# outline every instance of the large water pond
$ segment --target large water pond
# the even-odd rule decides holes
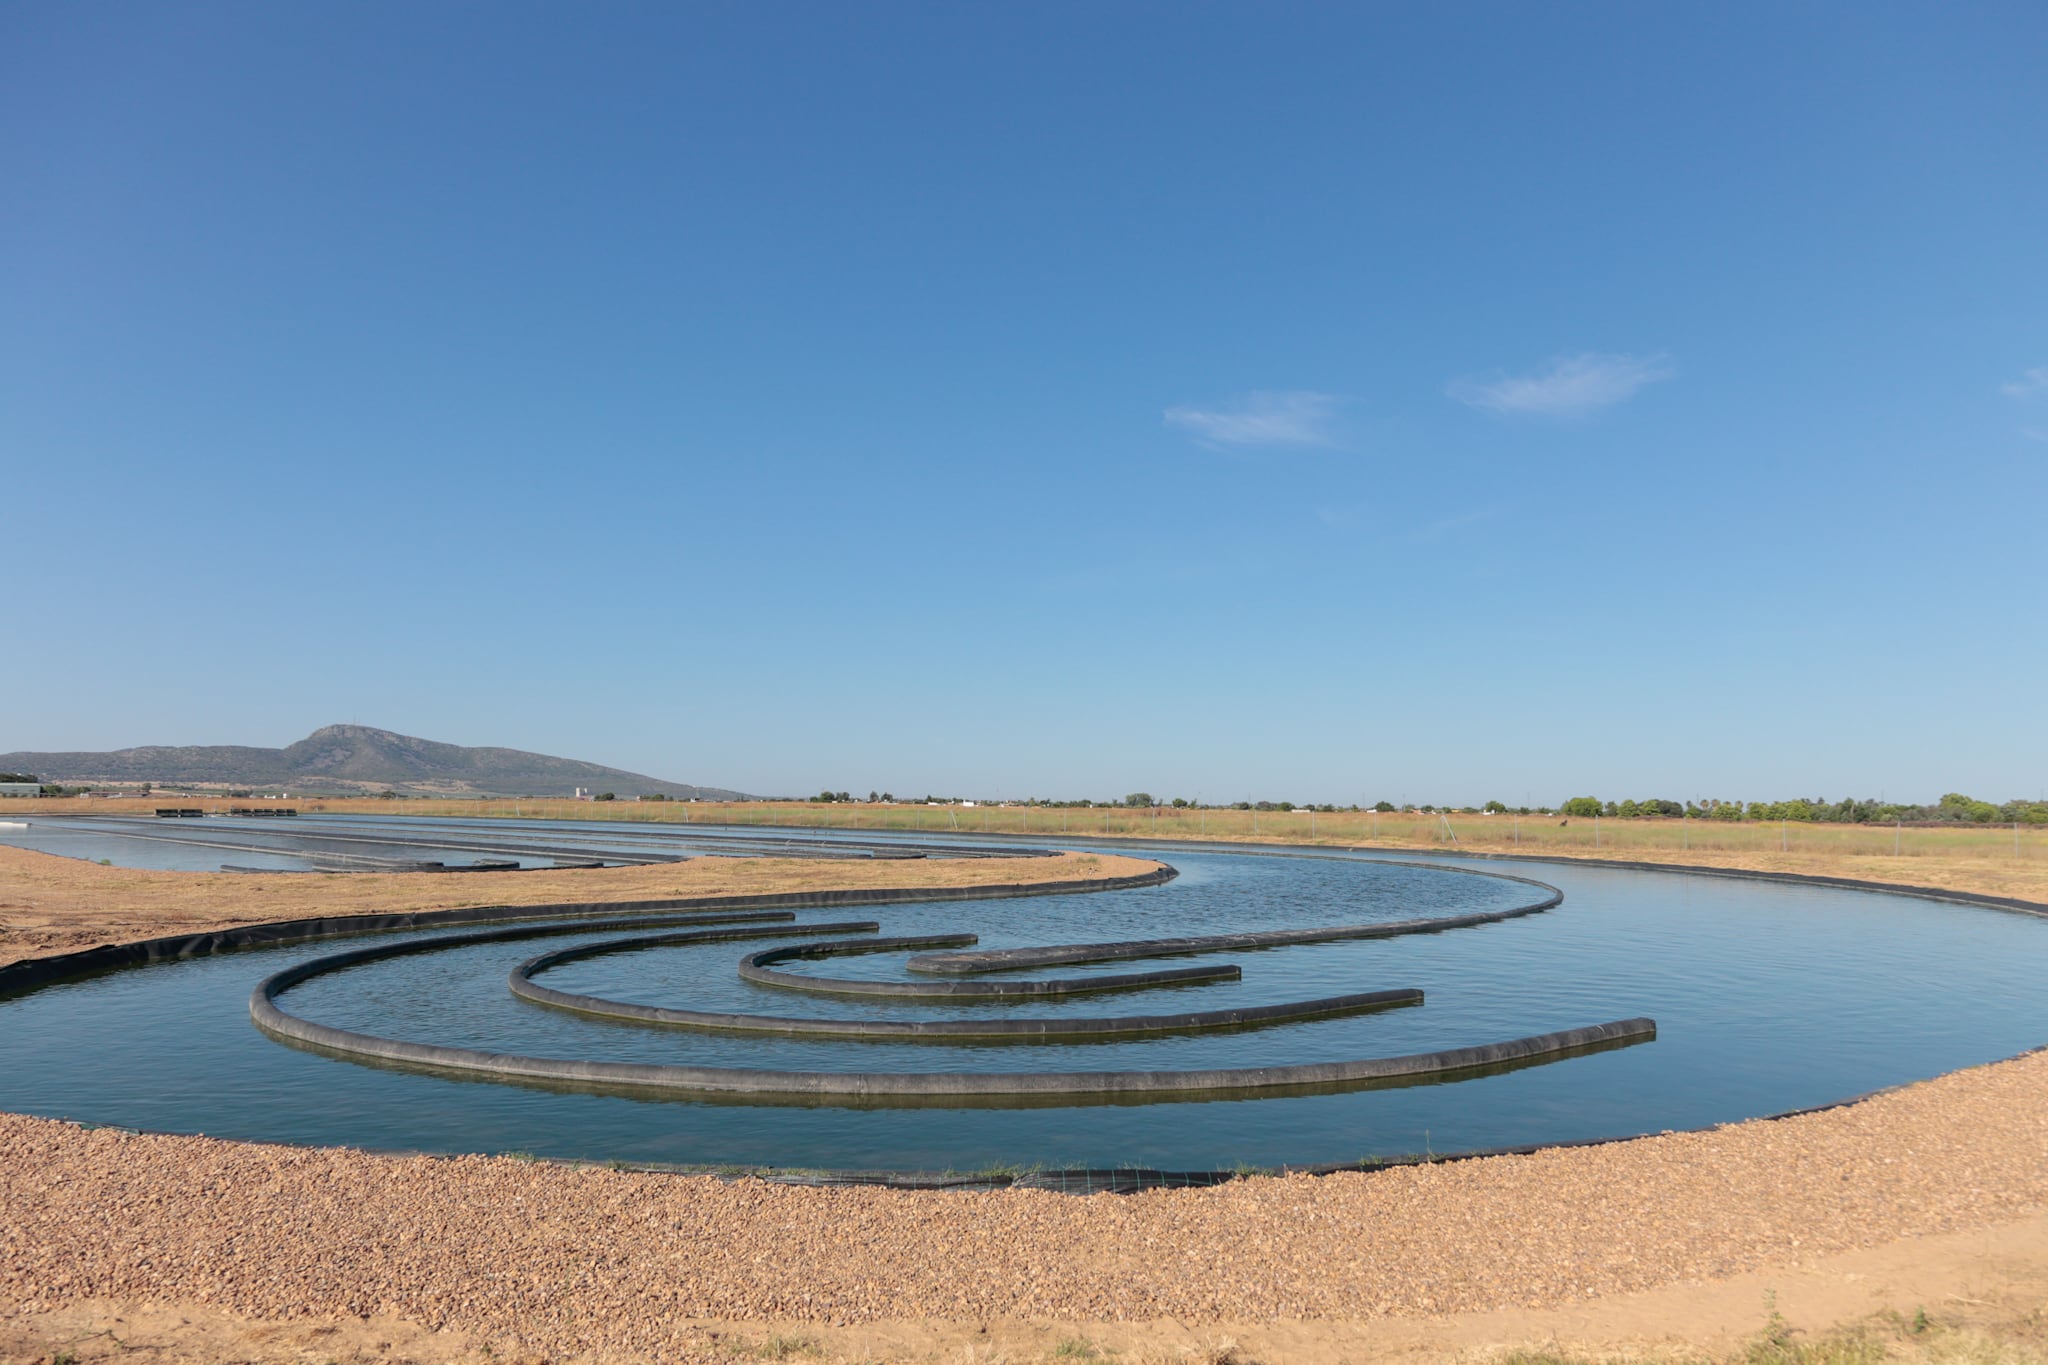
[[[1806,1107],[2010,1055],[2048,1040],[2048,923],[2026,915],[1838,889],[1578,866],[1483,864],[1561,887],[1564,903],[1542,914],[1443,933],[1021,973],[1005,979],[1228,962],[1242,966],[1243,980],[1058,1002],[964,1006],[790,994],[741,982],[736,960],[776,938],[611,955],[566,964],[542,978],[555,989],[693,1009],[854,1018],[1178,1013],[1398,987],[1422,989],[1423,1006],[1262,1029],[1123,1042],[961,1046],[737,1037],[594,1021],[513,999],[505,977],[524,958],[619,931],[469,947],[373,963],[313,979],[279,998],[295,1015],[370,1034],[533,1056],[814,1071],[1066,1071],[1262,1067],[1459,1048],[1641,1015],[1658,1021],[1655,1041],[1454,1082],[1271,1098],[985,1107],[760,1104],[548,1089],[372,1066],[283,1046],[252,1027],[247,1000],[256,982],[285,966],[380,939],[303,945],[134,968],[0,1000],[0,1109],[136,1127],[262,1140],[679,1163],[940,1170],[1035,1165],[1196,1169],[1332,1162],[1688,1128]],[[972,931],[987,948],[1359,923],[1505,908],[1530,899],[1528,885],[1370,857],[1225,854],[1177,849],[1163,854],[1182,874],[1164,887],[1086,895],[805,913],[801,921],[875,919],[890,936]],[[824,975],[905,980],[903,953],[794,965]]]
[[[865,838],[854,832],[828,833],[686,823],[353,815],[310,812],[288,818],[160,818],[131,815],[41,815],[26,821],[0,819],[0,844],[124,867],[188,871],[401,871],[432,865],[462,868],[483,862],[527,868],[594,864],[648,864],[708,855],[735,857],[951,857],[1012,856],[1023,850],[1016,844],[988,844],[947,836],[924,840],[902,834]]]

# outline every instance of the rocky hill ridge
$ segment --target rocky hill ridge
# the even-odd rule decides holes
[[[169,786],[256,788],[273,787],[308,793],[357,794],[392,790],[409,795],[569,796],[578,787],[626,798],[649,795],[720,800],[740,799],[739,792],[665,780],[597,764],[507,748],[459,746],[359,725],[339,724],[324,727],[282,749],[241,746],[145,746],[106,752],[19,752],[0,754],[0,770],[33,773],[46,783],[145,782]]]

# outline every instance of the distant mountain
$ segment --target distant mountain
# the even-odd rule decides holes
[[[235,746],[147,746],[102,753],[24,752],[0,754],[0,770],[33,773],[44,782],[70,785],[101,782],[244,788],[280,788],[304,793],[356,794],[394,790],[411,796],[570,796],[577,787],[627,798],[654,794],[715,800],[745,799],[737,792],[663,780],[600,765],[505,748],[457,746],[358,725],[332,725],[282,749]]]

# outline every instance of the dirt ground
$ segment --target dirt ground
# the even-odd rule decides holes
[[[1826,1113],[1596,1147],[1356,1175],[1249,1179],[1210,1189],[1080,1198],[1033,1191],[931,1193],[804,1187],[546,1165],[507,1158],[405,1158],[83,1129],[49,1120],[0,1115],[0,1360],[265,1361],[643,1360],[1316,1362],[1495,1358],[1513,1349],[1598,1356],[1740,1355],[1765,1332],[1784,1342],[1846,1323],[1875,1324],[1883,1349],[1914,1359],[2048,1360],[2048,1052],[1939,1078]],[[163,932],[166,917],[273,919],[337,908],[332,900],[266,902],[264,880],[285,900],[341,883],[361,906],[410,904],[412,877],[253,877],[127,872],[20,855],[0,864],[0,900],[17,955],[16,924],[62,946]],[[678,874],[804,875],[795,863],[758,872],[706,863],[626,871],[618,896],[676,894]],[[1001,863],[932,864],[911,870],[1021,880]],[[906,868],[821,865],[838,885],[875,871],[902,885]],[[576,892],[534,890],[532,899],[591,899],[592,872],[571,872]],[[718,881],[681,894],[776,888]],[[224,906],[196,883],[255,897]]]
[[[1213,1321],[895,1320],[837,1328],[800,1321],[693,1320],[691,1348],[664,1359],[730,1362],[785,1360],[801,1365],[867,1365],[871,1362],[1072,1363],[1094,1359],[1105,1365],[1338,1365],[1345,1362],[1491,1361],[1519,1354],[1543,1359],[1688,1361],[1753,1356],[1775,1331],[1797,1352],[1853,1332],[1907,1360],[2017,1362],[2048,1360],[2048,1215],[1996,1227],[1904,1241],[1700,1283],[1692,1282],[1552,1307],[1345,1322]],[[540,1359],[461,1331],[429,1329],[391,1316],[260,1319],[192,1303],[86,1299],[56,1309],[0,1316],[0,1361],[159,1362],[378,1362],[444,1365]],[[590,1361],[632,1358],[593,1352]]]

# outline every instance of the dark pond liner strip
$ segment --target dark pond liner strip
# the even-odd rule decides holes
[[[960,1020],[819,1019],[674,1009],[554,990],[534,982],[532,976],[568,962],[692,941],[691,935],[656,935],[585,944],[534,957],[512,969],[508,983],[512,994],[529,1002],[582,1015],[714,1032],[889,1042],[976,1042],[1063,1043],[1242,1029],[1307,1020],[1340,1017],[1424,1003],[1420,989],[1394,989],[1261,1006],[1150,1016]]]
[[[1242,969],[1232,964],[1120,974],[1010,982],[906,982],[823,977],[775,970],[770,964],[797,959],[813,960],[852,953],[882,952],[906,948],[967,945],[978,941],[973,934],[952,934],[857,940],[845,943],[803,944],[769,949],[747,955],[740,961],[739,976],[750,983],[807,993],[906,1000],[945,1000],[957,1002],[1014,1002],[1242,979]]]
[[[103,946],[0,965],[0,998],[68,979],[128,967],[336,937],[478,924],[558,919],[601,919],[635,911],[688,913],[759,909],[839,909],[861,906],[1016,898],[1122,890],[1162,885],[1179,875],[1170,865],[1152,871],[1118,878],[954,887],[867,888],[615,901],[486,906],[424,911],[306,918]]]

